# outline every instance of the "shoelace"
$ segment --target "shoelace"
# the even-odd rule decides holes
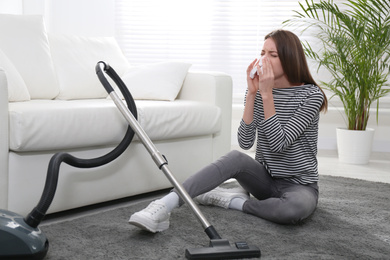
[[[218,205],[226,205],[224,204],[228,203],[228,199],[217,196],[210,196],[209,199],[209,204]]]
[[[145,211],[146,211],[153,215],[160,211],[161,209],[162,211],[163,205],[158,204],[154,203],[153,203],[151,204],[147,207]]]

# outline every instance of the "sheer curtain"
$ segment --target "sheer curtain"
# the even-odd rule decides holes
[[[202,70],[221,71],[233,76],[233,94],[240,96],[246,91],[246,68],[259,54],[262,47],[264,36],[272,30],[282,28],[282,22],[294,15],[293,10],[299,10],[298,0],[229,0],[225,1],[205,0],[116,0],[116,37],[127,58],[132,64],[137,65],[169,60],[184,61],[192,64],[191,70]]]

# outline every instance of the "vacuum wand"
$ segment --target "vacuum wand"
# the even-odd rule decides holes
[[[112,99],[133,130],[140,139],[159,169],[163,171],[163,172],[170,182],[176,189],[181,197],[190,207],[194,212],[205,230],[213,229],[209,222],[207,220],[184,188],[174,177],[172,173],[167,165],[168,164],[166,159],[157,149],[145,132],[138,122],[130,112],[124,104],[121,99],[115,91],[109,93]],[[210,239],[216,239],[220,238],[220,237],[215,230],[213,231],[209,231],[211,234],[209,235]]]

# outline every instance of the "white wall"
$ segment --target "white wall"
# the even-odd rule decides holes
[[[23,12],[23,0],[0,0],[0,13],[9,14],[22,14]]]
[[[115,0],[0,0],[0,13],[19,14],[37,14],[44,15],[47,31],[51,33],[66,34],[73,34],[81,36],[115,36]]]
[[[46,22],[48,31],[53,33],[74,34],[84,36],[115,36],[115,9],[114,0],[46,0]]]

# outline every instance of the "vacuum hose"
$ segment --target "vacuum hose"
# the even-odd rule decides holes
[[[24,220],[31,227],[36,228],[44,217],[54,197],[57,187],[60,164],[64,162],[72,166],[80,168],[90,168],[102,166],[114,160],[122,154],[127,148],[131,142],[134,136],[134,132],[130,126],[129,126],[124,137],[117,147],[110,152],[100,157],[89,159],[81,159],[64,152],[59,152],[53,155],[49,163],[44,190],[38,204],[27,216]],[[123,95],[127,105],[132,114],[137,118],[137,109],[131,94],[124,83],[112,68],[107,64],[101,61],[95,66],[96,73],[100,81],[106,89],[112,90],[112,88],[105,76],[101,68],[113,79]]]

